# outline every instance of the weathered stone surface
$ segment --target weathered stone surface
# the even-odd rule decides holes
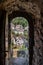
[[[8,15],[12,14],[13,11],[24,11],[27,12],[28,14],[30,13],[33,14],[33,17],[34,17],[35,21],[34,21],[34,47],[33,46],[34,54],[33,55],[32,65],[43,65],[43,17],[41,16],[41,11],[43,11],[43,6],[42,6],[43,4],[42,4],[42,1],[40,3],[39,0],[34,0],[33,1],[31,0],[31,2],[29,1],[28,2],[23,2],[19,0],[7,0],[7,1],[5,1],[4,3],[1,3],[1,5],[0,5],[0,10],[1,8],[8,12]],[[42,5],[41,5],[42,4]]]

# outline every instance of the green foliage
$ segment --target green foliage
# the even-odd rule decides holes
[[[20,46],[19,50],[27,50],[27,49],[23,43],[22,48]]]
[[[26,39],[27,41],[29,37],[29,36],[27,31],[24,31],[24,36]]]
[[[26,27],[28,24],[28,22],[25,18],[21,17],[17,17],[13,19],[12,22],[13,24],[14,22],[14,25],[20,24],[21,25],[24,27]]]
[[[17,36],[19,36],[19,33],[16,33],[18,34],[14,34]]]

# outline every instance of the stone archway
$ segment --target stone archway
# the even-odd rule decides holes
[[[42,52],[41,51],[40,51],[42,46],[42,42],[41,37],[42,39],[41,34],[41,30],[40,32],[41,28],[41,22],[40,17],[41,19],[40,10],[37,4],[29,2],[22,2],[18,0],[17,1],[13,0],[12,1],[6,2],[6,5],[5,3],[1,5],[4,5],[2,6],[5,11],[7,11],[8,15],[12,14],[13,11],[24,11],[28,13],[29,15],[29,13],[33,14],[33,18],[35,19],[34,26],[34,50],[33,61],[33,65],[36,65],[34,64],[39,65],[39,63],[42,57]],[[39,56],[41,55],[41,57]],[[39,48],[40,48],[40,49],[39,50]],[[39,52],[39,55],[38,53]],[[37,61],[36,62],[36,60],[37,60]],[[41,54],[40,53],[41,52]]]
[[[10,27],[10,23],[13,18],[18,17],[23,17],[27,19],[29,24],[29,56],[30,54],[29,59],[29,65],[32,65],[33,53],[34,40],[34,25],[35,19],[34,19],[32,14],[30,13],[28,13],[24,11],[14,11],[13,13],[12,11],[12,15],[11,13],[8,18],[9,18],[9,24],[8,22],[9,26],[9,40],[8,38],[9,42],[9,47],[10,45],[11,41],[10,43],[11,39],[11,34],[10,29],[11,31]]]
[[[16,4],[13,5],[13,3],[12,3],[12,6],[9,8],[9,7],[5,7],[5,9],[8,12],[8,16],[10,16],[11,15],[11,17],[10,18],[12,18],[16,16],[16,14],[18,14],[19,15],[18,13],[20,12],[25,12],[25,13],[28,13],[28,16],[30,12],[33,15],[32,17],[35,21],[34,21],[34,47],[33,47],[34,48],[34,54],[33,54],[33,64],[35,64],[38,65],[38,63],[39,61],[38,60],[40,60],[39,58],[40,58],[40,55],[39,58],[37,58],[38,55],[37,51],[39,50],[39,47],[36,46],[36,44],[38,44],[38,46],[41,45],[39,44],[39,40],[38,39],[39,39],[39,36],[36,35],[40,35],[36,33],[37,31],[39,32],[40,30],[38,30],[38,26],[42,24],[40,24],[40,21],[39,21],[41,16],[40,14],[40,10],[36,4],[29,2],[27,3],[27,2],[15,2]],[[32,64],[32,59],[31,59],[30,65]],[[38,39],[36,38],[36,36],[38,37]],[[17,11],[19,12],[17,13]],[[38,41],[37,43],[36,41]],[[34,56],[36,56],[35,58]],[[33,25],[31,24],[31,25]],[[40,52],[39,53],[40,54]],[[30,54],[30,55],[32,55]],[[15,13],[15,14],[14,14]],[[11,14],[12,14],[12,15]],[[13,15],[14,14],[14,15]],[[22,14],[23,15],[23,14]],[[26,15],[27,16],[27,15]],[[39,28],[40,29],[40,28]],[[33,43],[33,42],[32,42]],[[36,54],[35,54],[36,53]],[[35,61],[34,60],[35,60]],[[37,60],[37,61],[36,61]]]

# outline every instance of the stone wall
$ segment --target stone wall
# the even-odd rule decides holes
[[[42,25],[41,27],[42,21],[41,20],[37,20],[35,25],[34,26],[34,41],[35,43],[33,49],[34,49],[33,60],[33,65],[43,65],[42,62],[42,38],[41,40],[42,36],[42,33],[40,32],[43,32],[42,29]]]
[[[41,2],[40,4],[33,0],[33,2],[28,1],[30,2],[22,2],[18,0],[14,1],[16,0],[10,0],[12,1],[8,0],[10,1],[5,3],[7,4],[3,3],[5,4],[1,4],[4,6],[2,8],[9,13],[8,14],[8,15],[12,14],[13,11],[26,11],[29,15],[29,13],[33,14],[33,18],[35,19],[34,24],[34,45],[33,49],[34,51],[33,56],[32,65],[43,65],[43,17],[41,17],[41,8],[42,8],[43,11],[43,8],[42,7],[40,8],[41,4],[40,6]],[[0,7],[1,7],[1,6],[0,5]]]

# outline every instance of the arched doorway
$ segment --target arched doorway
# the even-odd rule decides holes
[[[12,11],[12,15],[11,13],[8,18],[9,20],[8,24],[9,28],[8,35],[8,49],[10,49],[11,37],[11,25],[10,24],[12,19],[16,17],[23,17],[28,20],[29,26],[29,51],[28,49],[29,53],[29,65],[32,65],[33,51],[34,41],[34,23],[35,19],[34,21],[33,16],[30,12],[29,14],[26,12],[18,11],[14,11],[13,13]]]
[[[25,2],[19,2],[17,1],[15,2],[15,1],[11,2],[12,3],[12,6],[11,6],[10,2],[8,4],[3,3],[5,4],[5,6],[3,5],[4,8],[2,8],[2,11],[4,9],[4,11],[7,11],[8,12],[8,15],[11,15],[9,13],[12,13],[12,11],[16,11],[19,10],[19,11],[25,11],[28,12],[29,15],[29,12],[34,14],[33,15],[35,15],[35,25],[34,25],[35,30],[34,31],[36,32],[34,33],[35,36],[34,37],[35,48],[36,48],[36,51],[33,52],[37,54],[34,54],[35,56],[34,58],[35,60],[34,61],[35,61],[36,65],[40,62],[39,59],[37,58],[37,56],[39,57],[38,53],[37,53],[37,50],[39,50],[39,49],[36,44],[40,45],[42,42],[40,42],[41,40],[37,40],[37,38],[39,39],[41,33],[39,31],[40,31],[40,27],[38,27],[40,22],[41,22],[39,21],[41,16],[40,16],[40,10],[37,4],[34,3],[28,2],[25,3]],[[5,44],[4,44],[4,42],[3,42],[4,40],[3,39],[4,39],[3,33],[5,33],[3,32],[3,33],[1,33],[2,34],[2,36],[1,36],[1,50],[3,49],[4,51],[1,52],[5,53],[5,51],[4,48],[3,48]],[[1,53],[2,55],[1,55],[1,60],[3,64],[3,60],[5,59],[3,54]],[[36,33],[37,31],[40,33],[38,35],[36,35],[37,33]],[[3,27],[3,31],[4,31],[5,27]],[[4,16],[2,15],[2,19]],[[6,16],[5,17],[4,19],[6,18]],[[2,60],[3,57],[4,59]],[[6,13],[4,15],[6,15]],[[37,30],[39,28],[39,30]],[[30,54],[30,56],[32,55]],[[36,59],[38,60],[36,61]],[[4,23],[3,26],[4,26]],[[39,54],[40,54],[40,51]],[[4,20],[3,21],[4,22]],[[39,44],[39,43],[41,43]],[[33,63],[34,64],[34,62]],[[39,62],[37,63],[37,62]],[[21,5],[22,4],[22,5]],[[9,6],[10,6],[10,7]],[[3,12],[3,11],[2,12]],[[1,20],[2,21],[2,20]],[[38,25],[37,25],[38,24]],[[9,26],[10,27],[10,26]],[[33,28],[32,28],[33,29]],[[31,33],[30,34],[31,34]],[[9,35],[10,36],[10,35]],[[35,37],[36,36],[36,37]],[[9,37],[10,38],[10,37]],[[37,38],[36,38],[37,37]],[[10,40],[10,39],[9,39]],[[3,45],[4,44],[4,45]],[[36,56],[37,55],[37,56]],[[35,58],[36,58],[36,59]],[[31,63],[30,64],[31,64]]]

